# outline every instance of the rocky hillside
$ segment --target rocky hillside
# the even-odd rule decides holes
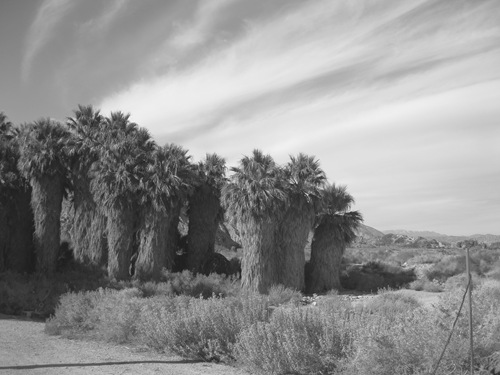
[[[500,242],[500,235],[484,234],[477,234],[470,236],[452,236],[438,233],[430,231],[414,231],[404,230],[398,229],[400,230],[390,230],[382,231],[386,234],[405,235],[411,237],[422,237],[428,239],[433,239],[439,242],[454,244],[468,240],[475,240],[479,243],[483,243],[489,245],[496,242]]]

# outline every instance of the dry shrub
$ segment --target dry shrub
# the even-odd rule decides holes
[[[186,357],[208,360],[219,360],[231,361],[233,357],[232,350],[238,335],[242,330],[259,321],[265,321],[268,317],[268,304],[264,296],[249,294],[242,298],[233,297],[224,299],[213,297],[208,299],[192,298],[181,296],[166,300],[154,298],[144,304],[141,310],[140,330],[144,344],[159,350],[168,350]]]
[[[201,274],[194,275],[191,271],[186,270],[180,273],[172,273],[165,271],[162,276],[162,280],[170,284],[174,294],[179,295],[186,295],[196,297],[203,296],[203,298],[209,298],[214,294],[220,296],[234,296],[238,294],[241,289],[239,280],[235,277],[216,274],[205,275]]]
[[[354,290],[369,292],[375,292],[380,289],[389,287],[392,288],[400,288],[415,280],[416,277],[413,269],[406,270],[398,266],[376,261],[378,262],[371,262],[358,266],[349,267],[341,274],[341,283],[344,288]]]
[[[409,284],[409,289],[416,290],[416,291],[437,292],[441,292],[443,291],[443,287],[439,284],[435,282],[431,281],[424,277],[425,278],[415,280]]]
[[[140,308],[140,300],[142,293],[137,289],[126,289],[119,291],[101,288],[92,292],[68,293],[62,296],[55,314],[46,322],[45,331],[49,334],[71,336],[85,335],[102,340],[122,343],[134,340],[137,332],[137,324]]]
[[[285,287],[279,283],[278,285],[274,285],[269,289],[268,294],[268,299],[269,305],[273,306],[277,306],[289,303],[293,305],[297,305],[301,302],[302,294],[296,290]]]
[[[257,322],[240,334],[235,350],[238,361],[254,371],[266,374],[305,374],[332,373],[338,366],[339,361],[344,357],[341,333],[333,319],[322,310],[315,308],[299,308],[290,307],[276,309],[269,322]]]

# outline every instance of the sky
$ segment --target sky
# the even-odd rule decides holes
[[[212,151],[226,158],[228,166],[236,166],[239,160],[257,147],[282,164],[300,152],[317,156],[330,182],[346,185],[367,225],[380,229],[430,230],[451,235],[469,235],[477,233],[500,234],[500,0],[254,0],[22,0],[0,0],[0,108],[15,125],[47,116],[64,121],[79,104],[92,104],[105,115],[118,110],[131,113],[131,120],[148,129],[160,145],[172,141],[188,149],[196,162]]]

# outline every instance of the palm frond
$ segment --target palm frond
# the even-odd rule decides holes
[[[229,214],[241,220],[245,220],[248,215],[252,215],[256,217],[269,215],[273,212],[276,212],[287,200],[287,196],[284,181],[284,171],[274,161],[270,155],[265,155],[259,150],[254,150],[251,157],[245,156],[241,159],[238,167],[231,168],[233,174],[223,190],[223,202]]]
[[[25,178],[29,179],[33,177],[38,178],[44,176],[49,176],[60,175],[65,176],[66,172],[66,155],[64,149],[64,145],[69,137],[69,132],[67,128],[61,124],[48,118],[45,118],[21,127],[20,142],[20,157],[18,165],[19,169]]]

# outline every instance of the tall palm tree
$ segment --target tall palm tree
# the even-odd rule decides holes
[[[280,282],[285,286],[299,290],[304,290],[305,286],[304,274],[305,264],[304,250],[308,239],[309,234],[313,227],[317,205],[320,198],[320,189],[326,181],[325,173],[320,167],[319,161],[313,157],[301,153],[296,156],[290,156],[290,160],[285,167],[286,190],[289,197],[287,206],[284,210],[284,216],[279,225],[277,244],[280,249],[277,262],[279,266],[276,272],[280,275]]]
[[[139,233],[139,245],[135,267],[135,277],[141,279],[159,279],[163,267],[172,270],[177,245],[176,239],[171,237],[177,234],[172,230],[177,227],[179,221],[180,207],[185,200],[191,187],[192,170],[186,150],[179,146],[172,144],[168,144],[163,147],[155,149],[151,155],[151,159],[140,190],[142,211],[142,221]]]
[[[50,274],[55,272],[60,243],[60,226],[61,206],[67,182],[66,158],[63,147],[69,136],[68,129],[56,121],[46,118],[22,127],[20,139],[21,145],[18,166],[20,171],[25,178],[29,180],[32,189],[31,204],[34,215],[35,226],[34,241],[37,257],[37,271]]]
[[[75,260],[103,266],[107,260],[107,246],[105,234],[106,217],[95,201],[90,188],[91,175],[90,173],[92,165],[98,160],[101,147],[100,139],[105,131],[105,117],[101,115],[99,110],[95,110],[91,105],[87,106],[78,105],[78,109],[74,110],[74,117],[68,118],[67,123],[71,131],[71,136],[67,146],[67,152],[69,156],[73,191],[73,198],[74,218],[71,235],[73,244]]]
[[[225,160],[216,154],[207,154],[206,159],[198,164],[196,170],[197,174],[197,178],[193,192],[189,197],[189,202],[188,215],[189,219],[187,239],[188,243],[187,262],[188,269],[194,272],[200,272],[202,267],[214,252],[215,244],[215,239],[218,226],[223,217],[223,211],[221,205],[221,190],[226,180],[225,175]]]
[[[34,267],[34,250],[32,238],[34,229],[33,214],[30,206],[31,192],[28,182],[20,174],[17,168],[19,157],[19,146],[18,142],[19,132],[1,111],[0,113],[0,271],[9,269],[19,272],[32,272]]]
[[[129,120],[130,115],[119,112],[114,112],[106,120],[107,131],[102,135],[98,162],[93,165],[91,172],[93,176],[91,183],[91,190],[96,200],[106,214],[106,229],[108,244],[108,276],[112,279],[121,280],[129,278],[129,271],[130,259],[137,246],[136,239],[136,233],[139,223],[140,212],[138,205],[141,184],[144,178],[150,157],[155,145],[148,132]]]
[[[266,293],[272,285],[279,283],[276,273],[277,265],[275,264],[277,257],[276,237],[277,223],[281,220],[282,208],[286,201],[287,197],[284,184],[283,171],[274,161],[270,155],[265,155],[259,150],[254,150],[251,157],[244,156],[240,161],[239,167],[231,168],[233,174],[230,178],[230,182],[223,188],[223,200],[228,214],[234,221],[240,234],[244,252],[242,262],[242,286],[247,289]]]
[[[356,237],[355,232],[363,220],[362,215],[357,211],[350,211],[351,207],[354,203],[354,198],[347,191],[346,186],[332,184],[327,186],[322,193],[321,209],[316,218],[316,221],[313,240],[311,246],[311,257],[306,278],[307,288],[309,292],[322,292],[333,289],[340,289],[340,268],[342,257],[345,251],[346,246],[353,242]]]
[[[12,125],[3,112],[0,112],[0,271],[7,270],[7,258],[10,252],[10,232],[9,217],[12,211],[10,202],[12,198],[12,188],[18,180],[15,167],[17,162],[16,151],[13,149],[11,139],[15,137],[12,133]]]

